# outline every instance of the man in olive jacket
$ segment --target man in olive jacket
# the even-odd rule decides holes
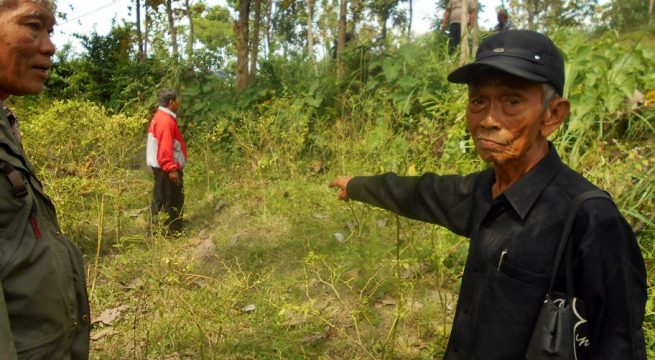
[[[88,359],[90,323],[82,257],[76,246],[62,234],[57,221],[56,213],[22,147],[17,119],[2,102],[10,96],[34,95],[40,93],[43,88],[55,49],[50,37],[55,21],[54,4],[51,0],[0,0],[0,360],[33,359]]]

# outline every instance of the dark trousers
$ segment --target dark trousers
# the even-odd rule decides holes
[[[457,46],[459,45],[461,36],[461,24],[459,23],[450,23],[449,29],[450,37],[448,46],[449,52],[449,54],[453,54]]]
[[[181,170],[177,170],[181,181],[177,185],[170,180],[167,172],[162,171],[160,168],[152,168],[154,176],[154,184],[153,197],[151,207],[151,212],[153,223],[155,223],[159,212],[164,211],[168,214],[168,218],[165,222],[170,231],[179,231],[182,227],[182,212],[184,203],[183,180],[183,174]]]

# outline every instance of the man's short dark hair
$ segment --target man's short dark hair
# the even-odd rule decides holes
[[[173,89],[163,89],[159,91],[158,98],[159,105],[165,107],[169,105],[171,101],[177,99],[177,92]]]

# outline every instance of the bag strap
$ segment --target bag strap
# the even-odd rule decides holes
[[[574,287],[572,263],[574,252],[573,254],[574,247],[569,240],[571,231],[578,211],[580,206],[586,201],[593,198],[605,198],[611,201],[611,197],[606,192],[599,190],[592,190],[583,193],[574,198],[567,210],[567,216],[563,231],[559,242],[551,276],[549,282],[548,293],[552,292],[554,287],[555,281],[561,265],[562,258],[566,252],[566,290],[567,300],[572,300],[574,293]]]
[[[0,159],[0,171],[6,176],[10,183],[12,187],[12,193],[15,197],[19,198],[23,198],[28,194],[27,189],[25,182],[22,177],[16,169],[9,163]]]

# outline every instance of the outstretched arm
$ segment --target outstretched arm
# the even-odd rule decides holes
[[[438,224],[446,227],[456,233],[468,236],[470,232],[470,221],[474,198],[474,190],[480,177],[480,173],[463,176],[440,176],[433,174],[428,174],[418,177],[398,176],[392,173],[382,175],[361,177],[339,177],[330,183],[330,187],[335,187],[340,189],[338,197],[343,200],[351,199],[389,210],[403,216],[417,220]]]

